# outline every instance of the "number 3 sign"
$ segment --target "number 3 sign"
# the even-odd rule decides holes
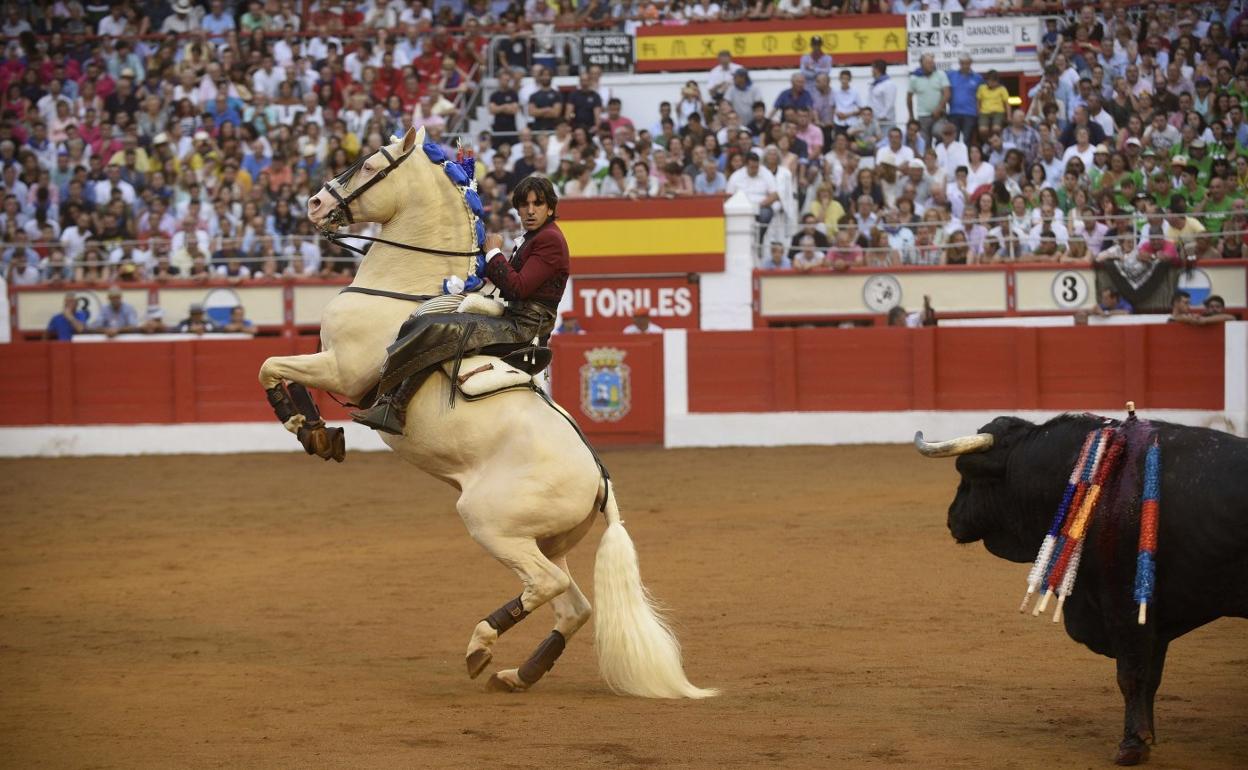
[[[1089,288],[1088,283],[1084,275],[1076,271],[1067,270],[1058,272],[1054,277],[1051,289],[1053,299],[1057,306],[1064,309],[1073,309],[1084,305],[1089,297]]]

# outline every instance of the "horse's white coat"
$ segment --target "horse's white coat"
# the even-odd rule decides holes
[[[461,490],[456,507],[472,538],[522,579],[522,604],[530,612],[551,601],[556,615],[556,628],[568,639],[589,619],[592,608],[571,579],[564,556],[583,536],[605,489],[593,456],[562,415],[531,392],[508,392],[479,402],[451,405],[448,379],[430,376],[409,404],[405,436],[383,435],[384,442],[408,461]],[[620,521],[612,487],[606,505],[608,527],[599,550],[595,572],[599,604],[597,637],[600,667],[608,684],[617,691],[650,697],[704,697],[715,693],[692,686],[683,673],[678,643],[656,613],[641,584],[635,550]],[[324,312],[321,329],[322,351],[312,355],[269,358],[261,367],[260,380],[265,389],[287,380],[342,394],[357,402],[378,379],[386,348],[415,305],[406,301],[347,292],[334,298]],[[413,156],[351,204],[354,220],[383,222],[382,239],[458,252],[475,248],[462,196],[441,168],[424,159],[424,129],[409,132],[388,147],[394,158],[414,150]],[[376,243],[361,264],[352,285],[412,294],[438,294],[446,275],[466,275],[471,259],[437,257]],[[346,196],[385,166],[378,153],[339,191]],[[467,653],[491,648],[499,636],[483,620],[474,631]],[[309,201],[309,217],[316,224],[328,214],[330,197],[323,191]],[[498,678],[523,690],[513,668],[497,673]]]

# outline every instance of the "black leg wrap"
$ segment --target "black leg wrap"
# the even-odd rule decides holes
[[[527,686],[535,683],[552,668],[565,649],[566,641],[563,635],[557,630],[551,633],[537,648],[532,655],[518,670],[518,676]]]
[[[521,597],[517,597],[493,612],[484,620],[501,635],[529,614],[523,607]]]
[[[286,388],[283,384],[279,384],[266,390],[266,396],[279,421],[284,424],[296,413],[296,409]]]
[[[306,387],[297,383],[290,383],[287,388],[290,396],[290,400],[300,413],[304,415],[308,422],[314,422],[320,420],[321,416],[319,410]]]

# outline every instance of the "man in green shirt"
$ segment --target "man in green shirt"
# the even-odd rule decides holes
[[[1208,193],[1201,205],[1194,209],[1200,216],[1208,231],[1215,235],[1220,235],[1225,221],[1231,213],[1235,197],[1227,194],[1227,182],[1219,177],[1213,177],[1209,183]]]
[[[951,97],[951,87],[948,77],[944,71],[936,69],[934,54],[924,54],[920,61],[920,67],[912,72],[909,80],[907,96],[907,107],[912,119],[917,120],[930,146],[934,122],[945,117],[945,111]]]
[[[1185,164],[1179,172],[1180,184],[1174,194],[1182,198],[1186,203],[1189,209],[1193,209],[1203,203],[1206,195],[1206,190],[1200,183],[1198,178],[1199,170],[1191,164]]]
[[[1198,174],[1198,181],[1203,185],[1207,185],[1210,177],[1211,168],[1213,159],[1207,149],[1206,142],[1202,139],[1196,138],[1190,145],[1190,155],[1188,161],[1188,165],[1196,167]]]

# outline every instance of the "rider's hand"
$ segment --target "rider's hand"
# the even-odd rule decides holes
[[[499,234],[490,233],[486,235],[484,242],[484,250],[487,254],[492,250],[497,249],[501,251],[503,244],[503,237]]]

